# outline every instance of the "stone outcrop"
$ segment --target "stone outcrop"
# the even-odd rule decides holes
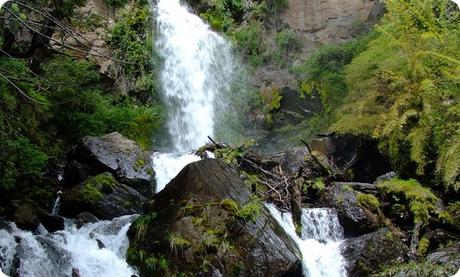
[[[101,219],[110,219],[124,215],[140,213],[142,209],[142,204],[146,199],[142,194],[130,187],[116,181],[114,177],[109,173],[104,173],[91,178],[72,188],[64,192],[61,197],[61,214],[66,216],[73,217],[83,212],[89,212]]]
[[[379,216],[360,204],[358,200],[358,192],[353,189],[348,183],[335,183],[330,187],[321,195],[318,205],[335,208],[337,211],[340,223],[344,229],[344,233],[346,237],[361,235],[374,230],[381,225],[382,221]]]
[[[397,236],[386,228],[382,228],[374,232],[361,236],[349,239],[344,242],[342,246],[342,253],[347,262],[347,268],[348,276],[352,277],[357,276],[367,276],[385,265],[390,265],[396,262],[401,262],[408,261],[411,257],[409,253],[410,251],[406,244]]]
[[[188,165],[162,191],[146,203],[144,213],[132,226],[129,232],[132,243],[128,252],[128,261],[139,267],[142,275],[163,274],[170,275],[181,271],[191,275],[208,276],[264,276],[301,276],[299,252],[295,244],[273,218],[266,207],[256,200],[251,199],[251,194],[234,169],[217,160],[207,159]],[[141,259],[161,260],[162,258],[171,262],[169,268],[148,268]]]
[[[295,30],[298,35],[302,37],[303,49],[305,53],[310,53],[319,46],[326,43],[339,43],[350,39],[369,30],[383,13],[384,9],[383,1],[377,0],[351,0],[347,1],[339,0],[288,0],[287,7],[280,16],[282,22],[289,25],[291,29]]]
[[[118,133],[112,133],[101,137],[96,137],[86,136],[81,141],[68,155],[69,162],[66,171],[65,180],[71,184],[77,184],[85,180],[89,177],[105,172],[109,172],[113,174],[117,181],[130,186],[145,196],[148,197],[152,195],[155,189],[154,171],[150,162],[151,152],[141,150],[137,144]]]

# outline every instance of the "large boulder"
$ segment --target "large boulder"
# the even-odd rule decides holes
[[[25,200],[25,201],[13,203],[10,217],[16,224],[20,228],[26,230],[35,231],[39,225],[41,223],[49,232],[53,232],[64,229],[64,218],[59,216],[50,214],[46,211],[38,206],[34,201],[29,200]]]
[[[126,138],[117,132],[100,137],[85,136],[81,141],[68,155],[69,164],[66,169],[66,180],[72,184],[77,184],[90,177],[105,172],[111,172],[118,181],[135,189],[147,197],[153,195],[155,188],[154,172],[150,159],[152,153],[147,151],[142,151],[140,147],[133,141]]]
[[[361,236],[346,240],[342,245],[342,253],[347,262],[347,268],[348,276],[352,277],[357,276],[368,276],[372,273],[378,270],[383,266],[393,264],[397,262],[403,262],[407,261],[411,258],[408,246],[396,235],[386,228],[382,228],[374,232]]]
[[[377,229],[381,225],[383,220],[378,212],[378,207],[371,207],[368,203],[361,200],[361,197],[366,200],[370,197],[374,197],[368,194],[364,194],[353,189],[353,183],[346,183],[336,182],[324,192],[316,205],[323,207],[331,207],[336,209],[338,214],[339,220],[344,229],[344,233],[346,237],[357,236],[370,232]]]
[[[110,219],[124,215],[140,213],[142,209],[142,203],[147,199],[137,191],[117,181],[111,173],[103,173],[87,180],[69,190],[65,191],[61,197],[61,214],[66,216],[73,217],[83,212],[89,212],[101,219]]]
[[[188,165],[159,193],[146,203],[144,213],[131,227],[129,233],[131,243],[128,253],[128,261],[139,268],[141,275],[149,276],[174,275],[181,273],[193,276],[301,276],[300,253],[295,244],[270,214],[267,208],[257,200],[251,198],[250,193],[234,169],[217,160],[207,159]],[[158,266],[152,266],[146,261],[155,262]],[[164,267],[164,261],[169,261]]]

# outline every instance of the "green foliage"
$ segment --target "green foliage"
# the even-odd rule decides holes
[[[123,11],[117,20],[115,25],[110,32],[108,43],[113,48],[114,54],[118,59],[123,60],[122,69],[125,75],[134,78],[140,78],[143,74],[147,74],[152,68],[151,66],[154,59],[158,59],[153,52],[153,34],[149,33],[150,24],[149,23],[149,14],[150,16],[149,6],[136,3]]]
[[[98,201],[103,198],[103,195],[95,185],[91,183],[88,183],[84,185],[80,191],[80,196],[81,200],[87,203],[94,203]]]
[[[347,86],[345,82],[345,67],[361,52],[365,50],[369,38],[365,37],[361,39],[337,45],[325,45],[319,48],[303,65],[298,67],[294,70],[298,76],[298,78],[302,80],[300,90],[303,95],[311,95],[316,91],[320,96],[323,108],[327,113],[331,113],[342,103],[343,99],[347,94]]]
[[[144,238],[149,227],[154,221],[157,217],[157,213],[155,212],[150,212],[152,213],[145,214],[140,216],[133,224],[134,229],[136,238],[140,239]]]
[[[408,263],[401,263],[392,265],[384,268],[378,273],[371,275],[377,277],[403,276],[417,276],[421,277],[442,276],[450,276],[456,273],[457,269],[453,264],[447,265],[441,265],[433,263],[427,261],[419,262],[412,261]]]
[[[265,61],[264,53],[266,52],[266,46],[264,42],[263,33],[264,31],[262,22],[258,21],[253,21],[245,25],[240,27],[232,31],[229,35],[242,55],[247,58],[250,64],[255,66],[263,64]]]
[[[103,198],[103,193],[109,193],[116,187],[117,183],[114,177],[109,173],[105,173],[98,175],[88,179],[81,189],[80,192],[80,198],[85,202],[90,203],[94,203]]]
[[[424,187],[414,179],[406,180],[396,179],[393,179],[382,182],[377,187],[386,194],[391,196],[396,203],[401,203],[407,206],[414,216],[414,223],[427,223],[431,213],[437,213],[435,206],[438,199],[431,191],[430,189]]]
[[[46,154],[41,151],[36,145],[30,143],[28,139],[20,136],[17,140],[11,140],[7,139],[0,142],[0,151],[2,154],[0,158],[0,189],[8,189],[6,190],[14,189],[18,178],[26,176],[35,177],[40,176],[47,163],[48,158]]]
[[[389,156],[394,167],[403,174],[410,176],[418,176],[430,183],[443,183],[446,189],[458,191],[460,187],[460,154],[460,117],[460,12],[447,0],[392,0],[386,2],[387,12],[377,31],[376,36],[370,41],[366,50],[357,56],[345,70],[345,77],[349,93],[339,113],[338,121],[332,128],[339,133],[366,135],[378,139],[381,151]]]
[[[225,199],[220,202],[222,203],[220,203],[223,208],[228,211],[231,215],[235,215],[237,212],[239,208],[238,209],[238,205],[234,200],[230,199]]]
[[[184,249],[190,246],[190,242],[182,237],[180,234],[176,233],[173,233],[169,234],[168,238],[170,245],[171,250],[173,253],[177,253],[179,249]]]
[[[357,196],[357,198],[359,205],[368,209],[373,212],[378,212],[378,211],[380,208],[380,203],[378,199],[373,195],[372,194],[358,193]]]
[[[236,217],[238,217],[246,221],[253,221],[259,216],[262,211],[262,204],[260,199],[256,197],[254,197],[250,202],[241,207],[236,214]]]
[[[417,254],[420,258],[421,257],[425,256],[427,252],[430,245],[430,240],[428,238],[424,237],[421,239],[420,239],[417,250]]]
[[[249,148],[254,145],[255,141],[253,140],[249,140],[244,143],[238,147],[232,148],[234,147],[227,147],[219,149],[217,149],[214,153],[216,158],[223,160],[226,163],[230,165],[237,165],[239,160],[241,159]]]
[[[289,65],[294,54],[300,51],[302,46],[299,38],[295,32],[290,29],[284,29],[276,33],[275,37],[275,41],[276,47],[272,54],[272,58],[275,64],[281,67],[285,67]]]

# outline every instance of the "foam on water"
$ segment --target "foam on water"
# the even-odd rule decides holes
[[[273,204],[267,204],[267,206],[274,217],[279,223],[290,237],[295,241],[301,252],[302,256],[302,267],[304,276],[319,277],[346,277],[345,262],[340,252],[339,246],[343,238],[343,230],[339,223],[336,212],[331,209],[302,209],[302,228],[301,237],[297,236],[292,218],[291,213],[282,213]]]

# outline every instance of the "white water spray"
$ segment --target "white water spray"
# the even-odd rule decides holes
[[[25,277],[48,276],[72,276],[72,270],[78,270],[80,276],[95,276],[102,277],[123,276],[130,277],[137,272],[127,264],[125,255],[129,245],[129,241],[126,234],[132,222],[136,219],[138,215],[128,215],[108,221],[100,221],[96,223],[87,224],[78,229],[71,221],[67,221],[65,230],[45,235],[34,235],[30,232],[20,230],[12,222],[9,229],[0,230],[0,266],[2,271],[7,274],[11,272],[15,255],[21,260],[18,270],[19,275]]]
[[[165,61],[160,75],[163,95],[169,109],[168,130],[173,146],[172,153],[156,153],[153,157],[153,162],[156,173],[157,187],[156,192],[161,191],[170,180],[177,175],[184,166],[200,158],[187,152],[206,144],[208,135],[213,138],[217,127],[216,114],[225,110],[226,105],[224,99],[230,92],[230,88],[236,68],[230,43],[216,33],[198,16],[190,12],[177,0],[158,0],[156,7],[158,38],[156,44],[156,48]]]
[[[331,209],[302,209],[302,227],[301,238],[297,234],[292,219],[291,213],[281,213],[273,204],[268,204],[267,206],[274,217],[288,234],[297,244],[302,254],[302,263],[303,275],[309,277],[346,277],[345,263],[344,259],[341,255],[339,247],[340,243],[343,239],[343,230],[339,223],[336,212]]]
[[[164,63],[161,74],[162,92],[170,109],[170,116],[168,122],[168,128],[174,147],[174,152],[183,153],[202,146],[208,141],[207,136],[213,137],[216,126],[216,109],[220,109],[225,105],[223,99],[230,89],[233,73],[235,69],[234,59],[229,42],[215,32],[196,15],[188,11],[186,7],[180,4],[180,0],[159,0],[157,4],[157,27],[159,36],[155,47],[164,59]]]

